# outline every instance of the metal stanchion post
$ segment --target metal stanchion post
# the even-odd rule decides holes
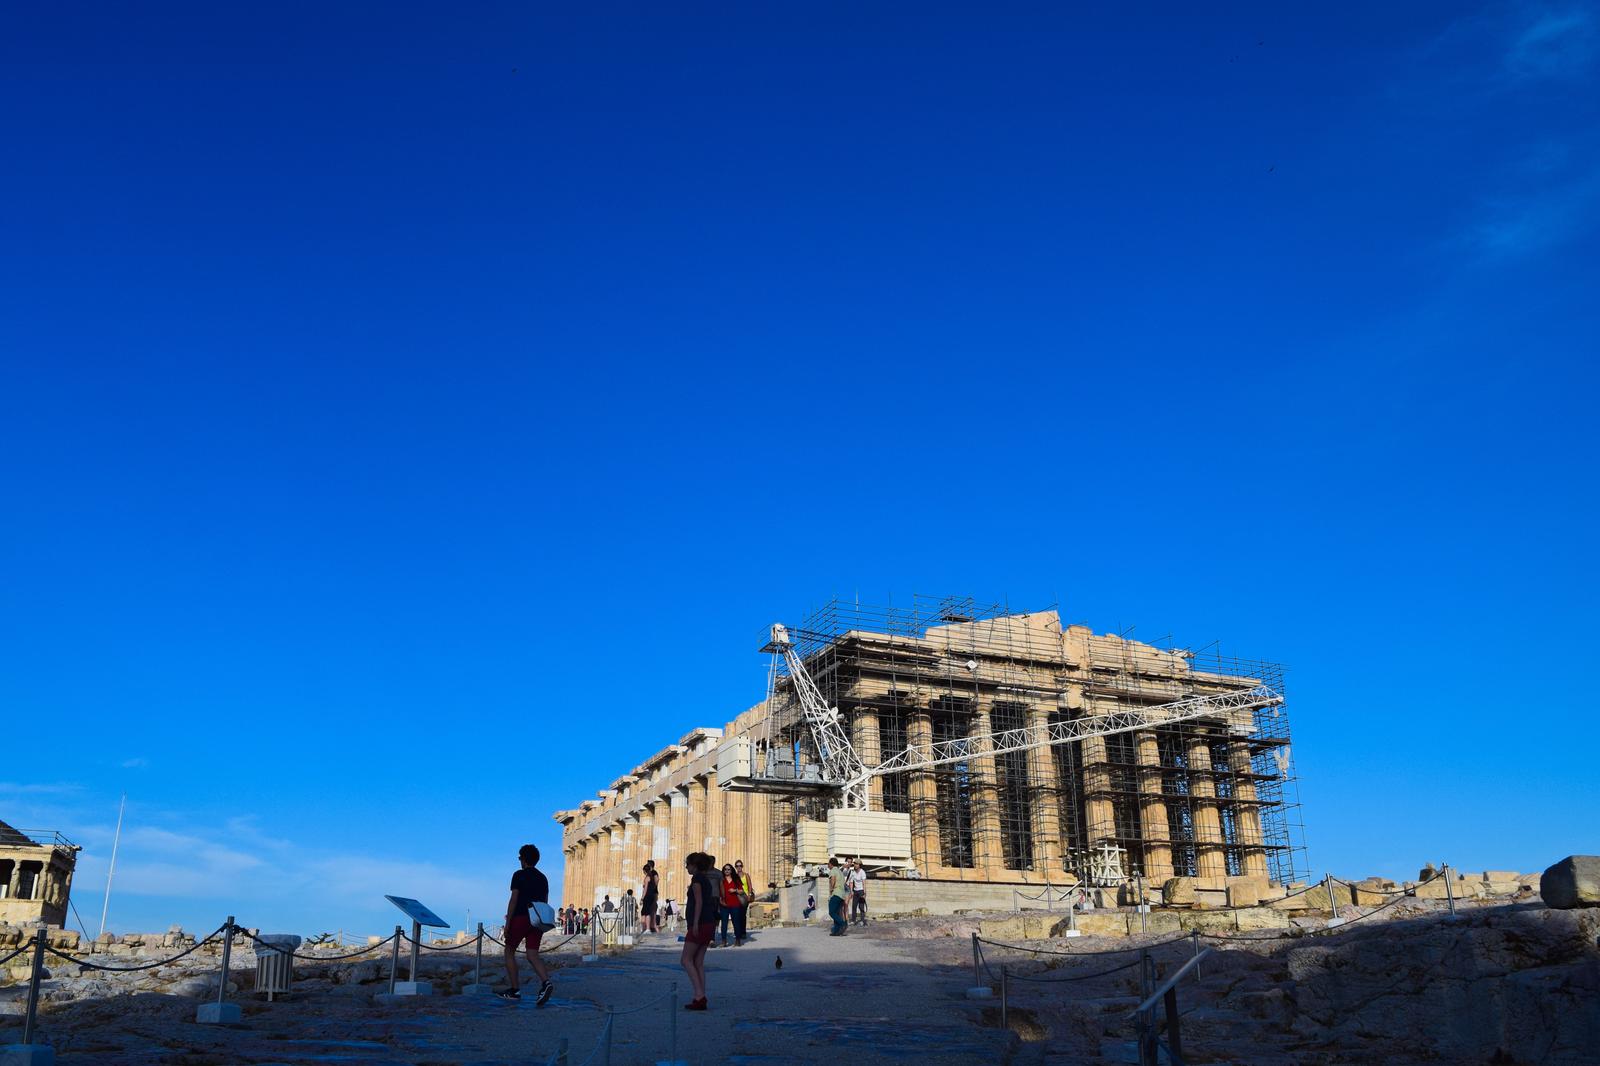
[[[1334,882],[1331,873],[1325,873],[1324,886],[1330,909],[1330,917],[1326,927],[1333,928],[1345,924],[1345,920],[1338,915],[1338,904],[1335,893]]]
[[[597,935],[599,920],[597,915],[592,915],[590,919],[591,951],[582,957],[582,962],[595,962],[599,960]]]
[[[231,967],[231,949],[235,928],[235,916],[228,915],[222,931],[223,940],[217,997],[215,1003],[201,1005],[197,1011],[196,1022],[204,1024],[224,1024],[240,1022],[242,1015],[239,1005],[226,1003],[225,998]]]
[[[217,999],[219,1005],[224,1002],[231,961],[231,944],[233,933],[234,916],[229,915],[226,921],[223,933],[223,939],[220,976]]]
[[[1449,864],[1443,864],[1441,875],[1444,879],[1450,918],[1455,919],[1457,915],[1452,880],[1452,873]]]
[[[675,983],[669,988],[667,1008],[669,1013],[668,1018],[669,1052],[667,1059],[657,1063],[656,1066],[687,1066],[677,1057],[677,1030],[676,1019],[678,1007],[677,1000],[677,987]]]
[[[1147,910],[1142,875],[1136,876],[1136,908],[1140,916],[1141,935],[1148,933],[1147,920]]]
[[[25,1048],[33,1045],[33,1037],[37,1022],[37,1011],[41,980],[44,972],[44,958],[47,939],[46,928],[41,924],[36,930],[33,940],[33,959],[25,1011],[25,1017],[21,1044]]]
[[[966,993],[967,999],[984,999],[991,998],[993,993],[989,986],[982,981],[980,970],[981,966],[979,936],[974,932],[971,937],[973,956],[973,981]]]
[[[490,991],[489,987],[482,983],[482,961],[485,936],[483,923],[478,922],[475,943],[475,959],[472,983],[461,988],[461,994],[482,994]]]
[[[1193,950],[1193,955],[1197,957],[1200,953],[1200,939],[1198,931],[1191,931],[1191,938]],[[1197,962],[1195,965],[1195,972],[1196,982],[1199,983],[1201,979],[1201,964]]]
[[[394,937],[392,942],[391,963],[391,971],[389,977],[389,994],[394,996],[396,987],[399,961],[400,940],[403,928],[397,924],[394,931]]]
[[[1004,1030],[1009,1028],[1008,1019],[1008,974],[1007,967],[1002,964],[1000,972],[1000,1010],[1001,1026]]]

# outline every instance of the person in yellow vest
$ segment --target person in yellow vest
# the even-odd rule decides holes
[[[734,865],[734,872],[740,896],[740,903],[733,916],[736,946],[742,945],[747,935],[747,924],[749,907],[754,898],[752,881],[741,860],[737,860]]]

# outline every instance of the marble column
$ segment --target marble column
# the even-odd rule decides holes
[[[1259,809],[1256,804],[1257,796],[1255,784],[1251,777],[1252,767],[1248,744],[1241,741],[1230,745],[1231,770],[1240,775],[1234,779],[1234,797],[1238,801],[1235,825],[1241,852],[1241,871],[1248,876],[1265,878],[1269,875]]]
[[[675,788],[669,794],[670,814],[670,831],[667,863],[671,871],[671,878],[667,883],[673,888],[674,898],[681,898],[687,891],[687,876],[684,869],[684,859],[690,849],[685,847],[688,838],[689,804],[687,792],[680,788]]]
[[[639,827],[637,831],[636,850],[633,863],[636,875],[643,881],[642,869],[646,862],[653,858],[655,820],[653,807],[646,803],[638,813]]]
[[[1031,793],[1030,798],[1030,821],[1033,840],[1033,870],[1048,875],[1057,874],[1064,869],[1061,840],[1060,809],[1056,798],[1060,785],[1052,746],[1033,748],[1028,754]],[[1050,707],[1030,705],[1027,712],[1027,724],[1032,738],[1042,740],[1049,734]]]
[[[621,887],[625,894],[627,888],[633,888],[637,897],[642,897],[643,886],[642,877],[639,867],[643,864],[636,861],[638,853],[638,817],[636,813],[629,813],[624,817],[621,859]]]
[[[690,852],[703,851],[706,833],[708,800],[707,783],[699,777],[690,781],[688,787],[688,801],[689,805],[688,832],[684,846],[685,855]]]
[[[1144,844],[1144,870],[1146,879],[1157,884],[1174,875],[1167,809],[1163,792],[1163,776],[1160,766],[1159,743],[1155,734],[1147,731],[1136,734],[1141,827]]]
[[[997,871],[1005,867],[1001,830],[1000,804],[996,778],[996,761],[992,753],[993,747],[990,735],[993,731],[991,702],[981,700],[976,703],[970,729],[973,742],[974,756],[970,762],[972,781],[972,813],[974,864],[978,870]]]
[[[1109,792],[1111,781],[1105,737],[1094,736],[1080,741],[1083,770],[1083,784],[1085,819],[1085,840],[1090,849],[1092,861],[1100,846],[1106,844],[1117,844],[1114,808]]]
[[[701,843],[700,850],[719,858],[725,850],[725,814],[728,794],[719,787],[715,771],[706,776],[707,811],[705,837]]]
[[[1226,876],[1226,860],[1212,769],[1211,754],[1208,739],[1202,735],[1191,739],[1188,748],[1190,779],[1190,791],[1195,840],[1197,874],[1201,877],[1221,878]]]
[[[913,851],[913,857],[919,872],[925,877],[932,876],[943,864],[939,835],[937,800],[937,780],[932,769],[922,769],[909,772],[908,788]],[[931,754],[932,742],[931,715],[926,707],[913,708],[907,727],[907,744],[926,755]]]
[[[876,767],[882,758],[878,715],[875,709],[869,706],[857,706],[851,720],[851,741],[863,765],[869,768]],[[871,778],[868,783],[868,809],[876,811],[882,811],[883,787],[883,778]]]

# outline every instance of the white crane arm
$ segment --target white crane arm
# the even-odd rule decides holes
[[[1159,728],[1176,722],[1283,703],[1283,697],[1264,685],[1247,690],[1188,698],[1166,704],[1056,722],[1042,728],[1026,727],[933,743],[925,749],[911,746],[870,768],[863,767],[847,780],[851,788],[883,774],[930,768],[999,755],[1136,730]]]

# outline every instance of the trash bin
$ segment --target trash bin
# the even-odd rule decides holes
[[[255,992],[266,993],[270,1003],[274,994],[286,994],[292,980],[293,951],[302,943],[302,937],[290,934],[272,934],[259,937],[255,946],[256,966]]]

